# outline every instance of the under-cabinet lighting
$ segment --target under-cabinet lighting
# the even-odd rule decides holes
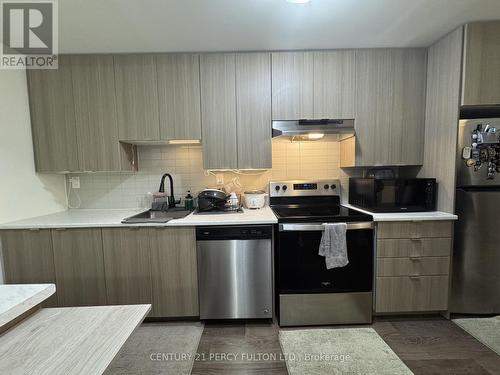
[[[311,0],[285,0],[289,3],[298,4],[303,4],[311,2]]]
[[[192,140],[186,139],[188,140],[170,140],[169,139],[168,144],[178,145],[182,145],[197,144],[197,145],[201,144],[201,141],[199,140]]]
[[[307,138],[311,140],[315,140],[320,139],[324,137],[324,134],[322,133],[309,133],[307,136]]]

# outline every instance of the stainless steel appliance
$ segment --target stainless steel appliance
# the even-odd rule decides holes
[[[347,137],[351,136],[355,134],[354,123],[354,119],[304,119],[300,120],[276,120],[272,122],[272,137],[282,136],[305,137],[311,139],[316,139],[321,138],[325,135],[329,135],[340,134]]]
[[[200,315],[200,319],[244,319],[273,318],[272,293],[272,225],[253,225],[251,226],[220,226],[200,227],[196,228]]]
[[[270,204],[279,221],[275,231],[275,266],[276,306],[280,326],[370,323],[372,319],[372,301],[374,258],[374,244],[373,221],[371,216],[340,205],[340,183],[336,180],[322,180],[318,181],[283,181],[270,183]],[[318,255],[319,246],[325,222],[347,222],[347,247],[349,262],[348,266],[327,270],[325,263],[325,258]]]
[[[496,111],[498,118],[480,118],[460,120],[458,142],[457,161],[456,212],[458,219],[455,226],[452,283],[450,303],[450,313],[489,314],[500,314],[500,177],[497,173],[499,168],[496,164],[500,148],[500,111]],[[479,137],[478,132],[486,132],[494,136]]]
[[[436,209],[436,191],[437,193],[436,179],[430,178],[381,179],[373,178],[349,178],[349,204],[375,212],[410,212],[433,211]]]

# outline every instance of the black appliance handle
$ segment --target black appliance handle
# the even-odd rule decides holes
[[[288,224],[279,224],[279,232],[296,231],[323,231],[325,227],[321,224],[313,223],[292,223]],[[347,230],[373,229],[374,227],[373,222],[352,222],[347,224]]]

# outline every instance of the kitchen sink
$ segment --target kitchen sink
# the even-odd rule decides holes
[[[148,210],[126,218],[121,222],[127,224],[142,223],[165,223],[171,220],[176,219],[184,218],[192,212],[181,207],[177,207],[175,208],[171,208],[166,211],[160,211]]]

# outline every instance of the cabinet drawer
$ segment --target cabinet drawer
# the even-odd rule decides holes
[[[449,264],[450,262],[449,257],[414,257],[410,258],[377,258],[377,276],[414,276],[437,275],[448,275],[449,271]]]
[[[451,238],[424,238],[420,239],[381,239],[377,240],[377,258],[394,257],[425,257],[432,256],[436,257],[445,256],[449,256],[451,251]]]
[[[440,276],[390,277],[377,277],[376,282],[376,307],[375,309],[377,313],[402,312],[437,311],[442,311],[447,309],[448,305],[448,288],[449,286],[447,274]]]
[[[382,222],[377,224],[377,238],[423,238],[427,237],[431,238],[436,237],[451,237],[452,231],[452,221],[419,221],[417,222]]]

